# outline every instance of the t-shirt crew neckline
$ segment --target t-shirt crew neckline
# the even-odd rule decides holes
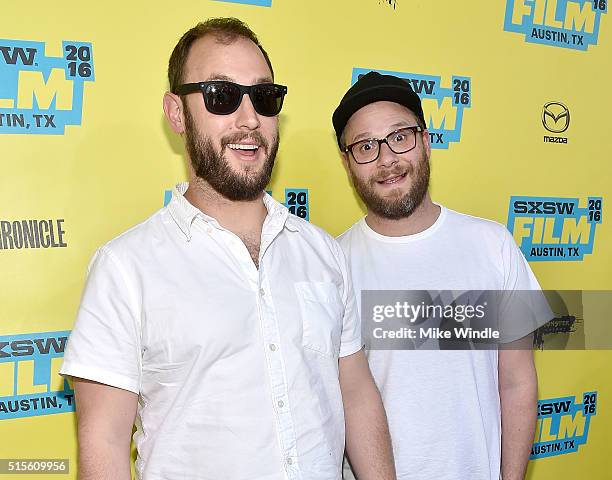
[[[434,202],[434,204],[440,207],[440,214],[434,223],[424,231],[414,234],[402,236],[386,236],[378,233],[371,228],[367,223],[364,216],[359,222],[360,227],[365,234],[373,239],[389,243],[398,243],[403,244],[421,240],[431,236],[440,228],[447,216],[447,209],[443,206]]]

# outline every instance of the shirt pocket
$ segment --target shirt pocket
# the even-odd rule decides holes
[[[303,347],[313,350],[327,357],[337,358],[339,354],[342,321],[344,308],[336,285],[331,282],[295,282],[295,287],[302,319],[303,333],[302,343]]]

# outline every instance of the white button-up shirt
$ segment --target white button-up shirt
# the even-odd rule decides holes
[[[168,206],[99,249],[92,260],[77,320],[66,349],[62,374],[89,379],[131,391],[139,395],[135,441],[138,452],[136,471],[141,480],[197,479],[218,480],[340,479],[344,443],[344,416],[338,377],[338,358],[361,349],[360,325],[344,256],[335,240],[319,228],[295,216],[268,195],[263,198],[268,214],[263,225],[258,270],[241,240],[183,198],[188,184],[179,184]]]

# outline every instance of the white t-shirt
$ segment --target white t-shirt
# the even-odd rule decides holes
[[[268,212],[263,226],[258,270],[241,240],[183,198],[187,185],[180,184],[168,206],[101,248],[93,259],[74,330],[70,335],[61,373],[93,380],[139,394],[135,442],[138,452],[135,471],[141,480],[288,480],[339,480],[344,446],[344,415],[338,375],[338,358],[358,351],[362,347],[354,294],[343,253],[335,240],[322,230],[293,215],[268,195],[263,199]]]
[[[373,350],[368,352],[370,368],[381,393],[386,410],[393,444],[398,479],[441,480],[498,480],[500,475],[501,445],[500,407],[496,350],[456,351]],[[374,232],[363,218],[338,238],[348,260],[359,305],[360,290],[525,290],[540,289],[537,281],[509,232],[498,223],[458,213],[441,206],[440,216],[431,227],[418,234],[400,237],[387,237]]]

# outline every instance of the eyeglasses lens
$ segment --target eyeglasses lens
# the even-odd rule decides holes
[[[273,116],[278,114],[281,109],[283,101],[283,95],[281,89],[275,85],[254,86],[251,92],[251,97],[255,110],[260,114],[266,116]]]
[[[236,84],[229,82],[215,82],[207,85],[204,91],[204,98],[206,107],[208,111],[214,114],[223,115],[231,114],[238,109],[242,101],[244,94],[248,92],[254,108],[258,114],[265,116],[273,116],[278,115],[282,107],[284,94],[283,87],[275,84],[269,84],[255,85],[251,87],[242,87]]]
[[[393,152],[397,154],[405,153],[415,147],[415,132],[411,129],[402,129],[393,133],[386,137],[386,143]],[[375,160],[379,155],[379,151],[381,147],[381,141],[370,139],[358,143],[352,146],[351,151],[354,158],[357,163],[368,163]]]
[[[229,83],[208,84],[204,95],[206,107],[211,113],[224,115],[235,111],[241,100],[241,93],[238,87]]]

